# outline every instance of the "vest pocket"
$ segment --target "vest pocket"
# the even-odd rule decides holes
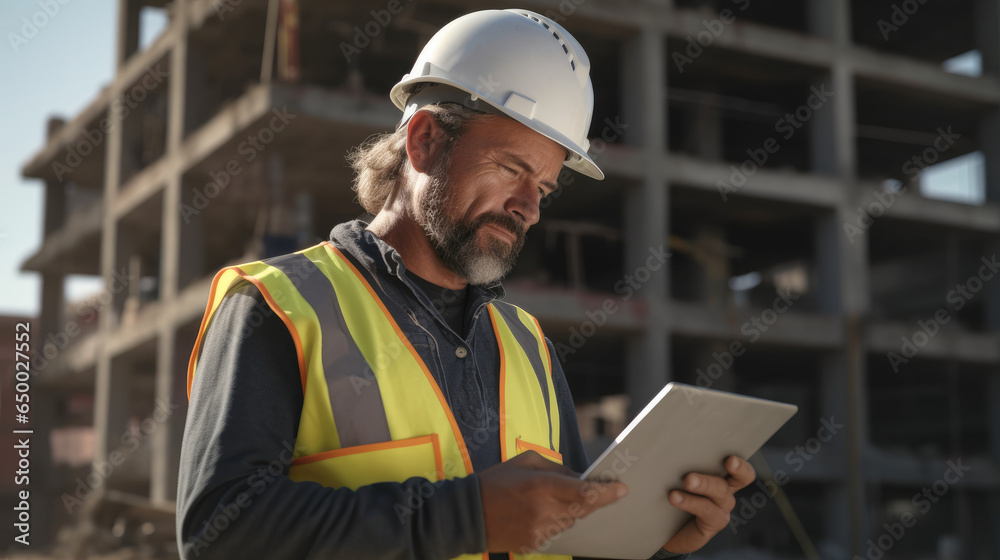
[[[437,433],[400,440],[369,444],[328,451],[295,459],[290,468],[289,477],[294,481],[312,481],[334,488],[346,487],[355,490],[359,487],[380,482],[402,482],[413,477],[422,477],[431,480],[440,480],[444,478],[443,462]]]
[[[536,451],[544,457],[558,464],[563,464],[563,459],[561,454],[544,446],[528,442],[520,437],[516,437],[516,454],[518,455],[526,451],[531,450]]]

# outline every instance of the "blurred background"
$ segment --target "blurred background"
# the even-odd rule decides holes
[[[669,380],[796,403],[800,413],[753,458],[760,481],[741,492],[731,525],[694,558],[1000,559],[1000,261],[1000,0],[526,0],[518,5],[555,19],[578,39],[590,57],[596,100],[590,151],[609,177],[603,182],[564,173],[506,286],[510,300],[536,314],[564,364],[588,448],[598,453]],[[30,485],[15,483],[16,442],[2,445],[0,549],[20,556],[176,558],[173,511],[186,402],[186,365],[215,270],[294,250],[325,240],[334,224],[365,215],[354,199],[345,152],[372,134],[392,129],[400,115],[387,94],[438,28],[463,13],[507,4],[450,0],[319,1],[313,0],[130,0],[97,3],[43,0],[0,5],[3,118],[0,226],[3,428],[32,429]],[[31,324],[30,422],[15,421],[15,324]],[[19,544],[10,506],[25,487],[31,494],[31,547]]]

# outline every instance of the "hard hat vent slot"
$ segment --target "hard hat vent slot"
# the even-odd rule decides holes
[[[574,59],[563,39],[559,35],[548,23],[526,13],[521,13],[523,16],[541,24],[546,30],[550,31],[553,36],[560,44],[564,51],[567,55],[571,68],[574,72],[576,68]]]

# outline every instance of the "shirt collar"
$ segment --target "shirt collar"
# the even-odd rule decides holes
[[[347,251],[373,275],[387,274],[396,277],[402,281],[402,277],[408,272],[399,253],[391,246],[367,228],[368,222],[357,219],[336,225],[330,233],[330,241]],[[469,294],[470,300],[484,300],[503,299],[506,294],[502,285],[499,281],[489,286],[470,286],[471,290]]]

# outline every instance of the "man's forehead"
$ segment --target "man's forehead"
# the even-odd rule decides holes
[[[482,137],[490,142],[492,146],[498,153],[510,158],[530,172],[540,171],[544,172],[546,151],[559,156],[559,166],[552,165],[556,174],[569,153],[564,148],[554,141],[514,120],[504,116],[486,115],[476,123],[481,127],[478,132]]]

